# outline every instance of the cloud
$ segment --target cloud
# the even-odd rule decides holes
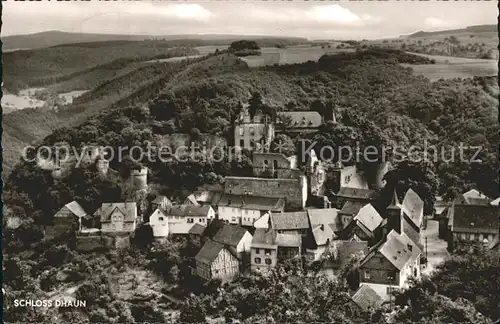
[[[428,27],[433,28],[445,28],[449,27],[453,25],[451,22],[443,20],[438,18],[433,17],[429,17],[424,20],[424,24]]]
[[[307,11],[306,10],[306,15],[309,19],[324,22],[347,23],[362,21],[361,17],[355,14],[348,9],[344,8],[339,5],[329,5],[327,6],[316,6]]]
[[[171,5],[166,7],[162,12],[165,15],[183,19],[204,20],[209,20],[212,15],[213,14],[202,6],[197,4],[180,4],[178,5]]]

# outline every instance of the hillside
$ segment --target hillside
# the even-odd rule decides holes
[[[467,33],[471,34],[478,33],[498,33],[497,25],[477,25],[475,26],[471,26],[464,28],[460,29],[446,30],[430,32],[421,31],[405,36],[411,38],[436,36],[445,35],[447,36],[455,34],[462,34]]]
[[[139,41],[155,39],[159,39],[173,41],[172,45],[185,43],[196,44],[195,46],[208,45],[226,45],[236,40],[245,39],[254,39],[260,42],[273,41],[271,42],[283,41],[291,44],[302,43],[306,43],[307,39],[296,37],[289,37],[285,38],[281,37],[249,35],[202,34],[170,35],[130,35],[108,34],[76,33],[57,31],[47,31],[38,33],[26,35],[15,35],[2,37],[3,47],[3,51],[8,51],[22,49],[33,49],[42,48],[66,44],[103,42],[120,41]]]

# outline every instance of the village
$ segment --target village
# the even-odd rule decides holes
[[[298,167],[297,156],[271,152],[269,146],[274,137],[281,132],[293,133],[314,132],[323,122],[336,122],[333,112],[323,114],[313,111],[279,112],[274,121],[259,112],[252,114],[245,108],[234,126],[234,144],[252,152],[253,177],[226,176],[223,183],[207,186],[188,195],[182,203],[174,203],[170,197],[159,195],[150,201],[143,199],[148,189],[148,167],[141,167],[130,172],[129,184],[135,192],[136,200],[104,202],[96,211],[86,211],[75,201],[67,202],[54,216],[54,223],[45,230],[46,238],[52,238],[67,232],[75,232],[76,250],[86,252],[104,249],[129,248],[137,229],[150,228],[154,240],[162,241],[169,237],[184,236],[198,239],[202,244],[191,273],[206,281],[216,279],[227,282],[255,271],[264,273],[290,260],[296,260],[305,265],[320,264],[321,270],[334,276],[355,257],[359,258],[359,285],[352,292],[352,301],[364,309],[374,308],[391,301],[391,291],[408,288],[409,278],[418,278],[424,273],[428,273],[455,249],[472,242],[482,244],[489,249],[499,249],[500,220],[498,206],[500,198],[492,199],[473,189],[452,201],[444,201],[438,197],[432,214],[424,214],[424,201],[412,188],[400,193],[394,191],[389,205],[380,200],[379,192],[385,185],[384,176],[392,167],[387,161],[381,164],[375,177],[368,177],[354,165],[347,166],[339,163],[328,170],[312,149],[303,169]],[[95,152],[90,153],[86,165],[95,165],[101,177],[113,176],[114,170]],[[58,166],[53,170],[53,177],[61,177],[72,169]]]

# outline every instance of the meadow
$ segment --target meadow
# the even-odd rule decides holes
[[[447,56],[430,55],[415,53],[411,53],[413,54],[436,60],[436,64],[428,65],[412,65],[404,64],[404,66],[411,67],[416,75],[422,75],[433,81],[441,79],[466,78],[489,76],[494,76],[498,75],[498,66],[496,60],[478,59],[466,58]]]

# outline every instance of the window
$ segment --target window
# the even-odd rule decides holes
[[[255,134],[255,130],[254,127],[250,127],[249,129],[250,135],[254,135]]]
[[[255,252],[256,254],[260,254],[260,249],[257,248]]]
[[[278,162],[279,161],[275,160],[273,162],[273,168],[276,169],[278,168]]]
[[[388,279],[392,281],[396,280],[397,272],[395,271],[391,271],[390,273],[389,271],[388,278]]]
[[[256,257],[255,259],[254,257],[254,262],[257,264],[261,264],[261,258]]]
[[[370,272],[369,271],[365,271],[364,274],[364,278],[366,279],[370,279]]]
[[[239,127],[239,135],[242,136],[244,135],[244,128],[243,127]]]
[[[411,252],[413,248],[411,244],[408,244],[407,246],[409,251]]]
[[[244,141],[244,139],[240,139],[240,147],[244,147],[245,146]]]
[[[417,268],[414,268],[413,271],[413,276],[416,277],[417,277]]]
[[[271,265],[272,264],[272,260],[270,258],[266,258],[265,261],[265,262],[267,265]]]
[[[472,232],[470,235],[470,240],[472,240],[470,241],[475,240],[475,236]]]
[[[266,256],[270,256],[271,254],[271,250],[267,249],[265,249],[265,254]]]
[[[164,218],[163,217],[159,217],[159,221],[164,221]]]
[[[187,223],[194,223],[194,219],[192,218],[187,218]]]

